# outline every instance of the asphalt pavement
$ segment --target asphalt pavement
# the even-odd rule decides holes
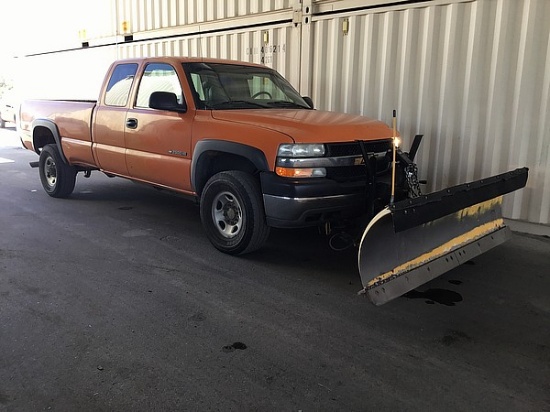
[[[357,293],[361,288],[354,248],[336,253],[316,230],[273,230],[265,248],[243,258],[224,255],[210,245],[202,229],[197,205],[187,199],[95,171],[88,180],[79,174],[75,191],[69,199],[51,199],[42,189],[37,170],[28,166],[38,155],[21,148],[14,129],[0,129],[0,411],[496,411],[550,411],[550,238],[516,233],[510,241],[419,288],[415,292],[377,308]]]

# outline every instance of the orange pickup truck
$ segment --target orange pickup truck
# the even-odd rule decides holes
[[[268,237],[269,227],[299,227],[316,225],[376,211],[386,204],[389,193],[386,185],[369,183],[359,140],[363,141],[363,148],[378,177],[390,173],[387,153],[391,146],[392,130],[380,122],[363,117],[313,110],[311,99],[303,98],[277,71],[258,65],[231,61],[167,57],[116,61],[108,71],[98,101],[25,101],[21,107],[20,126],[24,146],[40,154],[39,171],[44,190],[52,197],[66,197],[73,191],[76,173],[96,170],[195,196],[200,200],[202,220],[207,234],[214,246],[227,253],[237,254],[258,249]]]
[[[336,221],[341,228],[346,222],[362,234],[358,261],[365,292],[375,304],[381,304],[480,254],[506,240],[510,233],[501,216],[502,195],[526,185],[527,172],[525,168],[425,195],[421,194],[414,157],[422,136],[417,136],[409,153],[398,150],[395,122],[392,128],[379,121],[360,116],[314,110],[311,98],[301,96],[277,71],[260,65],[225,60],[171,57],[116,60],[107,72],[98,101],[25,101],[20,108],[19,128],[23,145],[39,154],[38,169],[43,188],[52,197],[67,197],[72,193],[79,171],[87,177],[95,170],[193,196],[199,201],[201,218],[207,237],[217,249],[230,254],[243,254],[260,248],[267,239],[270,227],[288,228],[318,225],[328,230]]]

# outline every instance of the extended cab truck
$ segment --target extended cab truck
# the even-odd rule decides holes
[[[87,176],[95,170],[195,196],[200,202],[200,214],[207,236],[216,248],[231,255],[249,252],[261,247],[268,235],[270,227],[290,228],[325,224],[332,221],[361,216],[371,217],[388,203],[392,131],[386,124],[365,117],[313,110],[311,99],[301,97],[286,80],[274,70],[254,64],[222,60],[166,57],[125,60],[113,63],[106,75],[98,101],[56,101],[34,100],[24,102],[21,108],[20,127],[24,146],[39,154],[39,173],[45,191],[52,197],[67,197],[73,192],[77,172],[83,172]],[[403,179],[399,179],[397,198],[406,196],[407,188]]]
[[[288,228],[315,225],[330,226],[331,222],[364,217],[363,225],[355,225],[363,232],[359,246],[358,265],[365,293],[374,304],[380,305],[409,291],[507,240],[511,234],[501,215],[502,195],[526,186],[528,171],[524,168],[424,195],[420,191],[414,158],[421,136],[415,139],[410,154],[398,151],[395,115],[392,129],[380,122],[363,117],[314,110],[311,99],[302,97],[275,71],[260,65],[209,59],[171,58],[146,58],[115,62],[108,71],[98,101],[27,101],[21,106],[20,127],[24,146],[39,154],[39,175],[45,191],[52,197],[67,197],[73,192],[77,173],[82,172],[87,178],[94,169],[199,198],[201,220],[208,238],[217,249],[230,254],[242,254],[260,248],[267,239],[270,227]]]

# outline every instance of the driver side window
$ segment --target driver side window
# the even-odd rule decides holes
[[[149,108],[149,100],[152,93],[158,91],[162,91],[174,93],[176,96],[179,104],[183,104],[183,95],[179,79],[174,69],[171,65],[164,63],[149,63],[146,67],[140,82],[135,106],[141,108]]]

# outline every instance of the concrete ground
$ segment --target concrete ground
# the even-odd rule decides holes
[[[38,159],[34,153],[20,148],[14,130],[0,129],[0,411],[208,411],[379,411],[550,411],[550,238],[515,233],[512,240],[423,286],[417,292],[376,308],[356,292],[361,289],[354,249],[335,253],[315,230],[273,231],[265,249],[246,257],[228,257],[211,247],[202,229],[195,203],[131,182],[94,173],[89,180],[79,175],[73,196],[65,200],[49,198],[42,189],[37,171],[27,164]]]

